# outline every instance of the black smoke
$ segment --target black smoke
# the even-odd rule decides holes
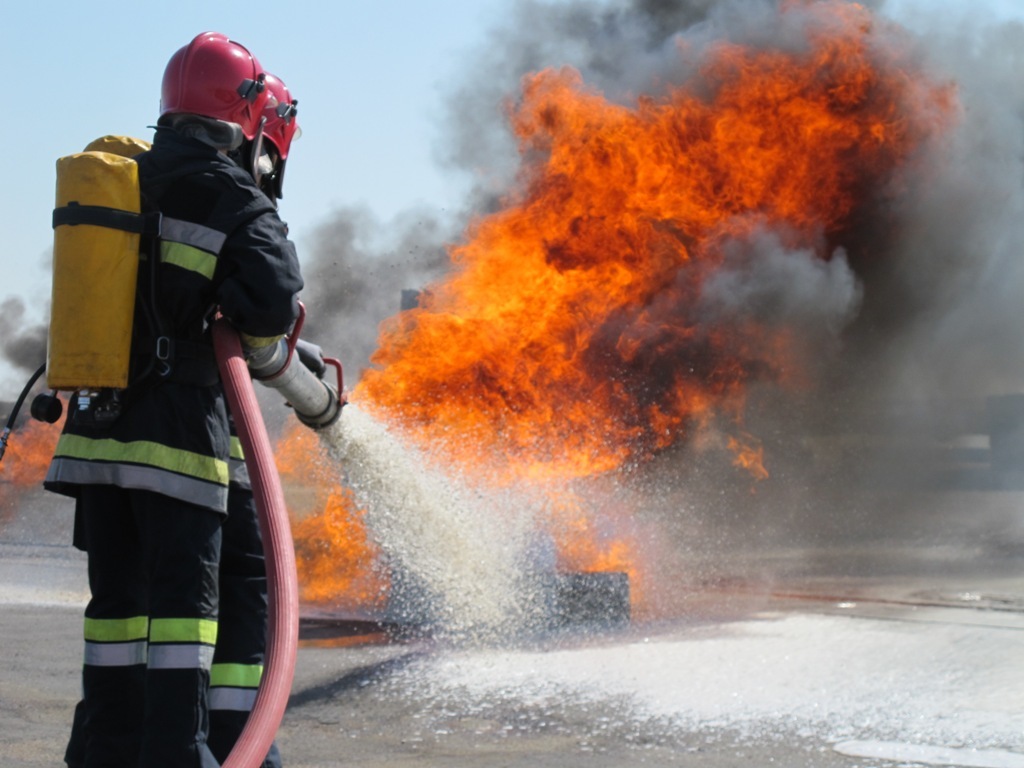
[[[442,276],[447,268],[446,242],[452,238],[448,226],[434,214],[425,211],[403,213],[386,229],[365,209],[344,209],[315,230],[311,258],[307,258],[302,270],[306,285],[302,297],[309,308],[307,330],[302,335],[322,347],[326,355],[338,358],[345,367],[346,389],[354,385],[376,346],[378,324],[400,311],[403,290],[418,290]]]
[[[46,324],[35,324],[27,321],[27,308],[22,299],[15,297],[7,297],[0,305],[0,354],[3,360],[21,372],[35,372],[46,360],[47,330]]]

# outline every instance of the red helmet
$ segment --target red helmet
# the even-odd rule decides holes
[[[292,99],[290,94],[284,83],[277,77],[268,73],[265,79],[266,88],[269,94],[263,113],[266,119],[263,130],[265,139],[272,143],[282,160],[287,158],[291,142],[299,130],[297,119],[297,100]]]
[[[255,136],[268,95],[264,83],[265,77],[261,65],[245,47],[220,33],[206,32],[199,35],[172,56],[165,70],[162,86],[160,115],[190,113],[238,124],[247,138],[251,139]]]

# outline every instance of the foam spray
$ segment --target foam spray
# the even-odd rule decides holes
[[[480,490],[432,466],[429,456],[405,443],[399,436],[354,404],[346,405],[339,420],[317,433],[345,474],[344,482],[367,513],[366,523],[385,555],[392,572],[392,593],[387,618],[408,625],[429,625],[433,631],[450,636],[481,640],[504,635],[527,619],[529,574],[537,568],[537,547],[529,520],[529,505],[501,494]],[[532,558],[531,567],[523,567]]]

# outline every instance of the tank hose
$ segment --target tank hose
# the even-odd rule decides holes
[[[7,422],[0,434],[0,462],[2,460],[7,448],[9,437],[13,429],[20,411],[30,391],[37,381],[43,374],[46,368],[45,363],[35,371],[21,392],[9,415]]]
[[[263,674],[252,711],[240,736],[222,768],[254,768],[263,762],[282,720],[293,682],[298,642],[298,590],[294,549],[286,506],[270,443],[237,332],[223,318],[213,322],[212,331],[216,357],[230,408],[244,452],[260,523],[267,566],[268,588],[268,635]]]

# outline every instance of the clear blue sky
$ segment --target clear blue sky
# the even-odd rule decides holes
[[[50,2],[9,2],[0,31],[0,60],[7,84],[3,141],[6,155],[1,192],[3,228],[0,297],[21,296],[41,315],[49,294],[49,267],[55,160],[106,132],[149,137],[157,114],[161,75],[170,54],[202,30],[220,31],[249,46],[269,71],[281,76],[298,99],[303,136],[293,147],[281,210],[302,253],[304,236],[340,206],[364,205],[382,221],[421,203],[443,210],[461,202],[463,182],[434,161],[446,89],[473,60],[473,51],[487,44],[488,30],[507,17],[515,0],[462,0],[343,2],[296,0],[286,3],[191,0],[113,5],[64,1]],[[988,8],[1002,17],[1024,17],[1022,0],[921,0],[915,4],[933,18],[944,9]],[[891,0],[892,13],[900,14],[914,0]]]
[[[301,248],[302,234],[340,205],[365,204],[384,220],[416,203],[443,206],[459,193],[457,185],[446,179],[432,161],[441,92],[471,48],[482,44],[485,29],[508,0],[433,0],[423,3],[377,0],[373,2],[305,2],[277,3],[195,0],[114,5],[61,1],[44,3],[20,2],[9,4],[0,31],[0,61],[8,83],[9,118],[3,131],[6,158],[2,191],[4,229],[0,299],[16,294],[34,302],[49,297],[48,255],[53,236],[49,221],[53,205],[55,161],[106,132],[149,137],[157,114],[161,76],[168,58],[198,32],[218,30],[246,45],[268,70],[283,78],[298,101],[302,136],[293,146],[282,209]]]

